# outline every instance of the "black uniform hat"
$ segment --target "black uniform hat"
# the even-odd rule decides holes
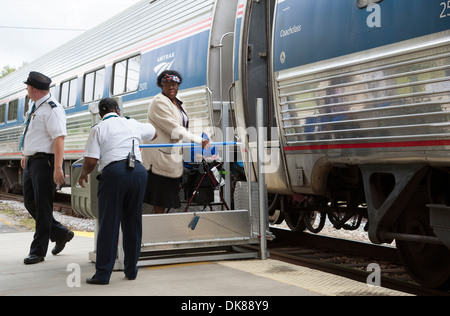
[[[52,81],[51,80],[51,79],[44,75],[38,72],[30,72],[29,76],[27,80],[28,81],[24,81],[25,84],[32,86],[37,89],[42,90],[49,90],[50,85]]]

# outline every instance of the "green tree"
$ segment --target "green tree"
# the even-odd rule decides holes
[[[0,78],[2,78],[15,71],[17,69],[14,67],[12,67],[8,65],[4,66],[0,74]]]

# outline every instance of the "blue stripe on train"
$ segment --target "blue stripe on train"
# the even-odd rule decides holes
[[[285,0],[279,2],[275,21],[274,38],[274,71],[280,71],[315,62],[345,55],[443,31],[450,29],[450,2],[439,0],[385,0],[371,7],[359,9],[356,4],[356,0]]]

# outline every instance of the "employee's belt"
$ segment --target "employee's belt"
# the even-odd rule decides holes
[[[52,157],[55,155],[53,154],[46,153],[40,152],[37,153],[33,155],[27,157],[33,159],[40,159],[45,158]]]
[[[105,167],[102,169],[106,169],[106,168],[111,166],[115,164],[122,163],[126,162],[128,160],[126,159],[122,160],[116,161],[110,163]]]
[[[121,163],[126,163],[127,161],[127,159],[122,159],[124,160],[115,161],[110,163],[102,169],[104,170],[109,167],[116,164]],[[141,163],[141,162],[136,160],[136,163]]]

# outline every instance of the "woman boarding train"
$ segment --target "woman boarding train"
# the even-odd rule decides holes
[[[194,142],[202,145],[202,148],[207,148],[210,144],[209,140],[197,136],[188,131],[189,123],[188,117],[182,106],[182,102],[177,97],[179,87],[182,83],[183,79],[181,75],[176,71],[168,70],[161,73],[158,77],[157,84],[161,89],[161,93],[154,97],[148,109],[148,122],[155,127],[158,137],[153,143],[160,144],[184,142]],[[157,148],[142,151],[144,166],[149,170],[148,177],[148,184],[145,202],[154,206],[155,214],[160,214],[164,213],[166,208],[180,208],[179,190],[183,171],[182,148]]]

